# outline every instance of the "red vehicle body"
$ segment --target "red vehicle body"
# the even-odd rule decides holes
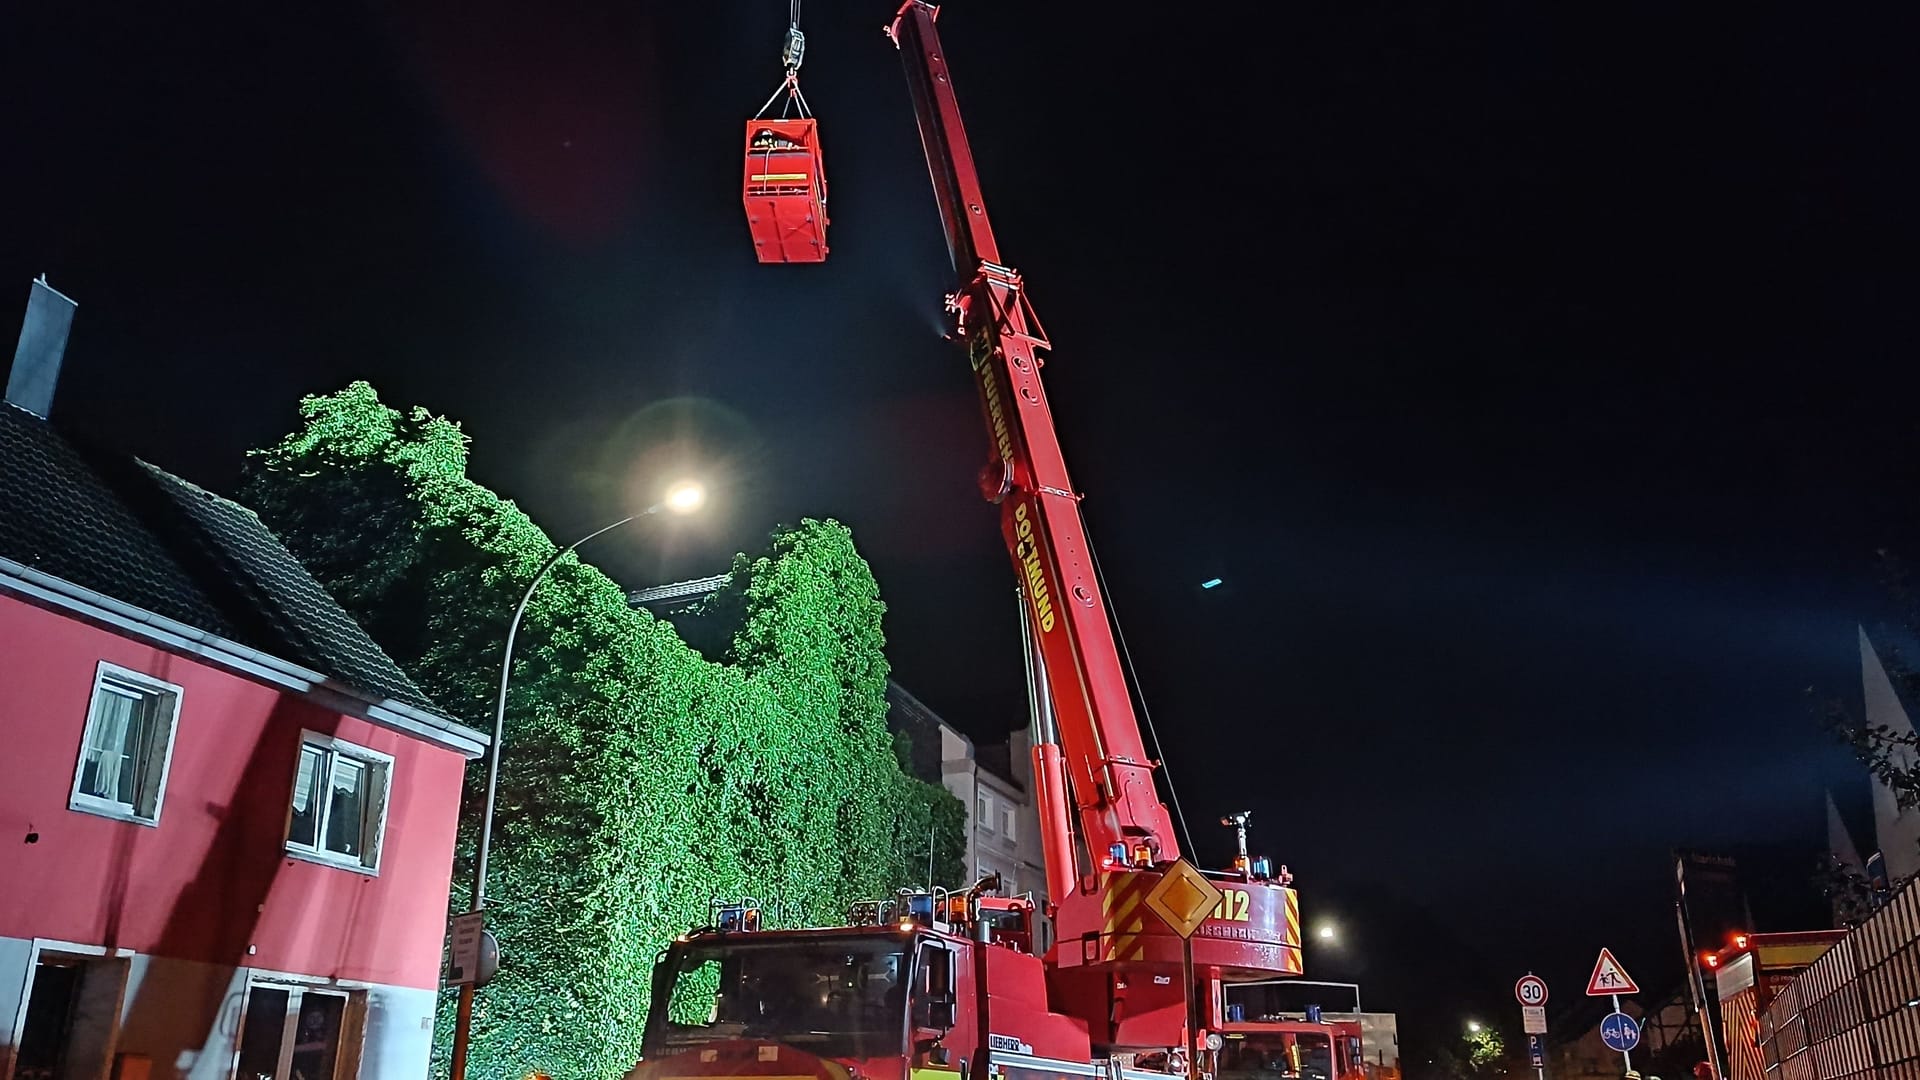
[[[1356,1021],[1335,1020],[1316,1023],[1302,1020],[1222,1024],[1220,1030],[1221,1046],[1214,1057],[1212,1074],[1219,1080],[1266,1080],[1286,1076],[1333,1080],[1371,1080],[1362,1044],[1361,1025]]]
[[[1764,1080],[1769,1070],[1763,1058],[1761,1019],[1778,994],[1846,934],[1842,930],[1736,935],[1728,947],[1705,958],[1714,974],[1725,1042],[1728,1080]]]
[[[1244,853],[1228,871],[1207,874],[1224,896],[1191,938],[1197,1027],[1189,1025],[1182,938],[1152,910],[1147,897],[1180,856],[1170,815],[1158,795],[1086,531],[1039,375],[1049,346],[1018,272],[1001,262],[935,25],[936,5],[907,0],[888,29],[901,54],[959,287],[947,300],[954,339],[965,346],[990,437],[982,491],[997,506],[1023,599],[1035,701],[1033,767],[1056,941],[1043,957],[1033,952],[1035,905],[1028,897],[1003,897],[991,876],[962,891],[903,892],[894,898],[855,905],[847,928],[767,930],[752,903],[717,906],[713,925],[676,941],[660,959],[638,1076],[653,1080],[719,1077],[1001,1080],[1011,1077],[1164,1077],[1194,1064],[1245,1080],[1361,1080],[1357,1025],[1227,1022],[1224,985],[1302,972],[1297,898],[1285,872]]]

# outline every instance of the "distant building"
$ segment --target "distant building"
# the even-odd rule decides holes
[[[1039,835],[1039,820],[1032,796],[1030,735],[1023,729],[1010,735],[1007,742],[980,747],[898,683],[889,679],[887,690],[889,728],[907,735],[911,744],[909,763],[912,772],[925,781],[942,783],[968,809],[966,872],[977,877],[999,872],[1006,892],[1031,894],[1044,903],[1047,886]],[[724,586],[729,576],[723,574],[631,590],[628,603],[667,616],[686,611]]]
[[[1032,892],[1038,900],[1046,900],[1046,878],[1031,787],[1030,738],[1024,731],[1013,734],[1007,742],[979,747],[897,683],[889,681],[889,726],[913,739],[913,770],[924,779],[940,782],[968,808],[966,864],[969,873],[978,877],[998,872],[1009,893]]]
[[[486,738],[439,711],[249,510],[129,456],[78,446],[46,421],[73,305],[38,284],[0,415],[0,804],[0,1078],[424,1077],[428,1071],[464,763],[482,752]],[[67,310],[50,324],[36,308],[56,298]]]

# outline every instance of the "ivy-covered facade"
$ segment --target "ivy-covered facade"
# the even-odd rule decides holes
[[[516,652],[488,888],[490,924],[502,943],[502,973],[478,995],[469,1075],[481,1080],[545,1073],[562,1080],[617,1078],[636,1060],[651,963],[664,942],[705,918],[711,898],[754,895],[801,921],[836,922],[848,901],[925,880],[930,831],[942,882],[961,877],[966,809],[942,788],[907,775],[886,724],[883,602],[847,528],[826,519],[776,531],[767,551],[737,557],[727,590],[710,603],[704,622],[727,644],[712,660],[687,645],[672,626],[628,605],[618,584],[571,554],[559,562],[529,605]],[[303,400],[299,428],[251,458],[244,498],[432,697],[455,715],[490,716],[505,625],[522,590],[556,545],[521,510],[466,476],[467,439],[456,424],[418,407],[404,412],[383,405],[370,385]],[[456,907],[464,907],[471,869],[456,867]],[[470,859],[475,820],[465,821],[462,860]],[[469,776],[470,809],[484,772]]]

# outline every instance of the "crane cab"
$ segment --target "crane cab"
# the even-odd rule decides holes
[[[1023,950],[1016,929],[1031,902],[1004,899],[985,908],[944,890],[854,904],[845,927],[769,930],[754,906],[717,904],[710,928],[691,933],[671,944],[656,963],[640,1063],[627,1075],[634,1080],[738,1080],[755,1077],[803,1080],[962,1080],[990,1058],[1011,1065],[1030,1058],[1074,1062],[1090,1076],[1090,1048],[1084,1023],[1050,1011],[1042,960]]]
[[[747,123],[743,195],[743,202],[756,256],[761,263],[818,263],[826,260],[827,193],[817,121],[809,117],[794,119],[753,119]]]

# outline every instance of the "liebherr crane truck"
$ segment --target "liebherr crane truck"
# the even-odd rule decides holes
[[[642,1080],[1009,1080],[1080,1077],[1153,1080],[1188,1071],[1267,1080],[1350,1080],[1363,1075],[1358,1025],[1249,1019],[1228,1001],[1230,984],[1301,974],[1298,899],[1285,872],[1247,854],[1244,816],[1233,867],[1205,874],[1223,897],[1191,937],[1195,1023],[1189,1023],[1182,938],[1144,902],[1168,872],[1186,872],[1167,808],[1158,797],[1116,639],[1039,373],[1050,348],[1018,272],[1005,262],[996,243],[936,26],[937,5],[907,0],[886,30],[902,59],[957,283],[946,304],[952,338],[964,346],[989,432],[990,459],[980,478],[984,495],[996,505],[1020,590],[1034,700],[1032,765],[1049,891],[1046,912],[1029,897],[1005,897],[992,876],[962,890],[911,891],[854,905],[844,927],[770,928],[754,903],[716,903],[710,923],[672,943],[657,965],[638,1078]],[[747,208],[762,262],[824,259],[817,143],[810,117],[774,131],[766,121],[750,125]],[[1055,940],[1040,949],[1039,916],[1050,916]],[[797,200],[792,213],[771,209],[783,197]]]

